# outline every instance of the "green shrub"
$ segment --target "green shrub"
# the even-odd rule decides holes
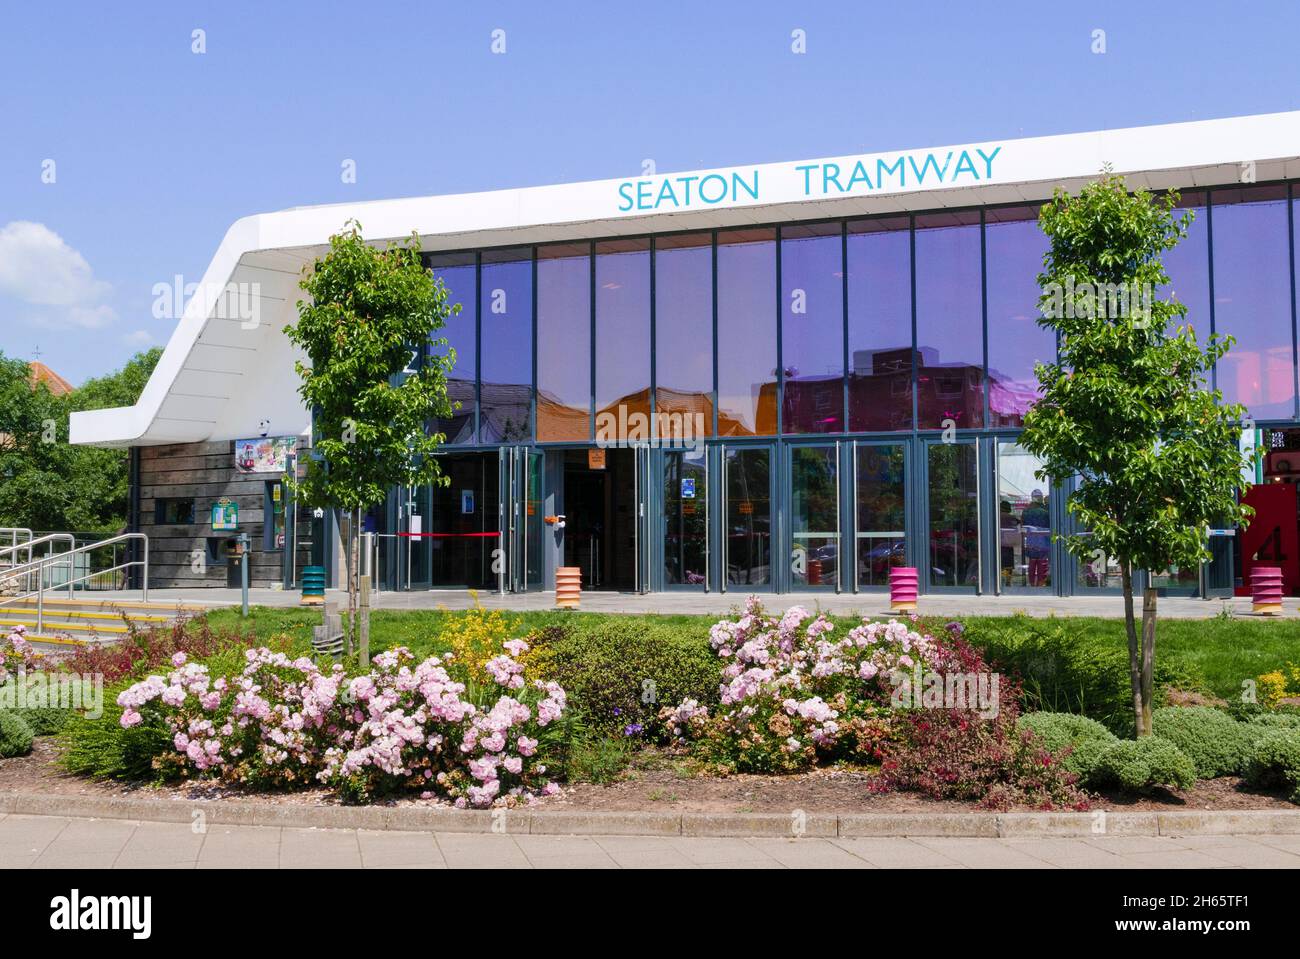
[[[71,773],[96,777],[137,781],[157,778],[152,761],[170,747],[167,737],[147,725],[124,729],[119,725],[123,709],[115,704],[120,688],[110,692],[106,690],[103,714],[95,720],[76,713],[71,716],[60,735],[61,752],[59,758],[60,765]]]
[[[30,725],[20,716],[10,710],[0,710],[0,758],[8,758],[26,755],[31,752],[34,735]]]
[[[580,618],[562,628],[550,627],[531,636],[527,662],[541,678],[555,680],[565,688],[570,704],[594,734],[656,737],[664,731],[657,715],[661,707],[692,698],[707,706],[718,702],[719,662],[709,645],[707,631],[684,633],[679,629],[631,617],[624,620],[583,622]]]
[[[1244,774],[1248,783],[1254,787],[1267,789],[1286,788],[1291,790],[1291,800],[1300,804],[1300,732],[1285,730],[1276,730],[1262,737],[1252,745],[1245,766]]]
[[[1084,715],[1097,720],[1118,736],[1132,736],[1135,732],[1127,648],[1112,637],[1094,632],[1087,624],[1057,619],[1038,620],[1019,615],[998,620],[984,619],[968,621],[962,638],[984,652],[991,664],[1020,678],[1024,711],[1068,712]],[[1193,689],[1201,685],[1199,678],[1158,657],[1154,679],[1158,692],[1171,686]]]
[[[1047,750],[1055,756],[1066,770],[1078,776],[1081,782],[1087,782],[1091,777],[1101,753],[1118,739],[1104,725],[1090,718],[1069,713],[1035,712],[1022,715],[1017,722],[1020,727],[1031,730],[1039,736]]]
[[[1167,787],[1178,790],[1190,788],[1197,780],[1197,770],[1192,760],[1170,741],[1154,736],[1150,736],[1137,740],[1118,740],[1104,747],[1089,780],[1094,787],[1116,786],[1127,792],[1144,792],[1157,787]]]
[[[1252,728],[1252,724],[1238,722],[1222,711],[1210,707],[1195,706],[1191,707],[1168,707],[1155,710],[1153,714],[1153,731],[1155,736],[1173,743],[1192,760],[1200,777],[1209,778],[1237,774],[1242,770],[1250,744],[1261,735],[1266,727]]]
[[[27,723],[35,736],[46,736],[58,734],[66,725],[72,714],[71,710],[57,707],[41,706],[33,706],[11,710],[15,714],[21,716]]]
[[[1252,716],[1249,721],[1251,724],[1272,729],[1293,730],[1300,730],[1300,714],[1290,713],[1260,713]]]

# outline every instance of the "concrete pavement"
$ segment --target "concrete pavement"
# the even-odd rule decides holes
[[[218,825],[9,814],[0,816],[0,868],[664,868],[1300,868],[1300,835],[1118,836],[991,838],[950,837],[756,838],[661,836],[560,836]]]
[[[933,594],[920,597],[919,613],[943,616],[979,615],[1000,616],[1022,613],[1037,617],[1060,615],[1123,618],[1123,600],[1119,595],[1062,597],[1019,594],[992,596]],[[646,594],[595,591],[582,593],[581,611],[608,613],[663,613],[723,616],[745,603],[747,592],[740,587],[726,593],[663,592]],[[830,592],[766,594],[763,601],[770,609],[781,610],[796,604],[834,614],[878,617],[890,615],[886,593],[837,594]],[[466,609],[476,602],[467,590],[422,590],[373,593],[373,607],[381,609]],[[1184,597],[1160,597],[1158,608],[1160,618],[1201,619],[1226,613],[1253,619],[1249,597],[1207,600]],[[154,602],[222,606],[236,605],[241,601],[239,589],[150,589],[148,598]],[[485,608],[522,611],[554,609],[554,592],[506,594],[482,591],[476,597]],[[299,590],[254,589],[249,591],[251,604],[282,607],[300,605]],[[92,598],[108,600],[141,599],[139,590],[86,594]],[[1300,618],[1300,604],[1287,598],[1281,618]],[[328,593],[346,605],[346,594],[332,589]]]

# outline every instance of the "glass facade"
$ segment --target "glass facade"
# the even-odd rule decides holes
[[[619,578],[660,588],[873,590],[887,588],[890,568],[917,566],[925,589],[1042,590],[1066,594],[1118,587],[1118,567],[1108,556],[1081,562],[1063,554],[1050,537],[1068,529],[1063,493],[1036,479],[1037,462],[1015,443],[1025,412],[1037,398],[1036,364],[1055,358],[1054,334],[1038,325],[1038,284],[1047,242],[1036,222],[1037,206],[1020,204],[429,254],[425,261],[460,307],[425,354],[456,353],[447,388],[458,409],[430,423],[458,453],[525,444],[536,463],[520,515],[533,525],[526,580],[540,584],[553,564],[543,514],[564,511],[562,470],[553,470],[552,449],[664,440],[626,486],[646,524],[635,535],[606,537],[641,544]],[[1300,197],[1293,185],[1246,184],[1186,191],[1178,206],[1193,215],[1186,238],[1165,256],[1169,293],[1188,306],[1186,321],[1199,336],[1231,335],[1236,343],[1214,373],[1216,385],[1263,427],[1299,425],[1293,290],[1300,248],[1293,238]],[[495,527],[485,513],[470,531],[432,516],[468,503],[441,492],[417,499],[430,544],[410,561],[425,582],[487,583],[481,552]],[[1193,590],[1199,570],[1164,570],[1150,578],[1162,590]],[[477,511],[505,508],[487,473],[472,486]],[[951,428],[957,442],[937,442]]]

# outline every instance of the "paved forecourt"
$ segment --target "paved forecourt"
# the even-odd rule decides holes
[[[918,612],[929,615],[974,615],[1087,616],[1122,618],[1124,613],[1121,595],[1057,597],[1019,594],[998,596],[935,594],[920,597]],[[689,593],[674,591],[642,594],[611,592],[584,592],[581,597],[582,612],[694,614],[724,616],[743,604],[748,594],[743,589],[724,593]],[[373,593],[373,607],[385,609],[466,609],[478,602],[486,608],[521,611],[554,609],[554,591],[513,594],[459,590],[424,590]],[[829,591],[763,595],[765,606],[780,610],[796,604],[838,615],[888,616],[890,612],[886,593],[836,594]],[[1249,597],[1205,600],[1185,597],[1161,597],[1157,608],[1161,618],[1202,619],[1224,614],[1254,618]],[[240,590],[219,588],[215,589],[150,589],[150,602],[221,606],[239,605]],[[300,605],[299,590],[250,589],[250,604],[284,607]],[[108,591],[91,594],[102,601],[140,599],[140,591]],[[1300,603],[1285,601],[1282,618],[1300,618]],[[329,594],[346,603],[346,593],[330,589]]]
[[[0,816],[0,868],[550,868],[1063,868],[1300,868],[1300,835],[1122,836],[991,838],[952,837],[768,838],[657,836],[555,836],[221,825],[199,828],[192,824],[11,814]]]

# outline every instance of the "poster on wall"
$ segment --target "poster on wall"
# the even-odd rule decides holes
[[[241,474],[264,473],[283,473],[287,465],[288,457],[296,451],[297,436],[286,437],[263,437],[235,440],[235,471]]]
[[[238,529],[238,505],[228,498],[221,498],[212,505],[210,515],[211,527],[213,531],[234,531]]]

